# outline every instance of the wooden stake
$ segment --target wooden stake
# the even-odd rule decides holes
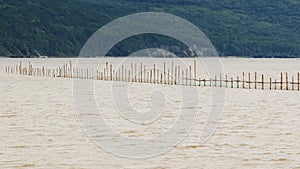
[[[182,70],[182,83],[180,84],[184,85],[184,70]]]
[[[172,67],[171,74],[172,72],[171,77],[171,83],[173,86],[174,82],[174,61],[172,59]]]
[[[255,83],[254,81],[255,85],[255,89],[257,89],[257,72],[255,72]]]
[[[192,82],[192,73],[191,75],[192,71],[192,67],[190,65],[189,68],[189,74],[190,86],[193,84],[191,84]]]
[[[283,90],[283,73],[281,71],[280,80],[280,89]]]
[[[20,74],[24,74],[22,72],[22,62],[20,60],[20,64],[19,68]]]
[[[140,70],[140,81],[142,84],[143,80],[143,65],[141,61]]]
[[[89,79],[89,71],[87,67],[87,79]]]
[[[125,68],[125,75],[124,80],[126,83],[128,79],[127,78],[127,68]]]
[[[166,63],[164,61],[164,84],[166,84]]]
[[[170,84],[170,68],[168,68],[168,72],[167,73],[168,75],[167,84]]]
[[[108,79],[108,74],[109,74],[108,70],[109,70],[108,66],[108,62],[106,62],[106,67],[105,70],[106,70],[105,74],[106,72],[105,77],[106,82]]]
[[[149,81],[150,78],[150,75],[149,74],[151,73],[147,72],[147,83],[150,83],[150,79]]]
[[[124,75],[125,77],[124,78],[124,82],[127,82],[127,69],[125,67],[125,71]]]
[[[30,63],[29,61],[28,68],[29,71],[28,75],[31,75],[31,72],[30,69],[31,71],[30,67]]]
[[[145,84],[146,80],[146,65],[144,65],[144,79],[143,81]]]
[[[272,90],[272,78],[270,78],[270,90]]]
[[[220,87],[222,87],[222,74],[220,74]]]
[[[262,90],[264,90],[264,75],[262,73]]]
[[[150,83],[153,83],[152,74],[152,70],[150,70]]]
[[[215,74],[215,87],[217,87],[217,76]]]
[[[135,78],[134,82],[137,82],[137,64],[135,62],[135,69],[134,67],[135,71],[134,78]]]
[[[249,85],[249,89],[251,89],[251,75],[252,74],[248,73],[248,79]]]
[[[106,68],[103,69],[104,75],[103,80],[106,81]]]
[[[197,64],[195,59],[194,61],[194,77],[195,85],[196,87],[196,81],[197,77],[196,73],[197,75]]]
[[[121,81],[121,69],[119,67],[118,72],[118,81]]]
[[[156,77],[156,82],[158,85],[160,81],[159,77],[160,79],[160,73],[158,68],[157,70],[157,74],[156,72],[157,78]]]
[[[226,78],[225,82],[226,84],[226,88],[228,88],[228,75],[225,75],[225,80]]]
[[[181,84],[180,79],[180,71],[181,73],[180,69],[180,65],[178,65],[178,84]]]
[[[292,89],[294,92],[294,76],[292,76]]]
[[[243,71],[243,80],[242,85],[244,86],[242,86],[244,90],[245,86],[245,73]]]
[[[156,72],[155,65],[154,63],[153,72],[153,82],[155,85],[156,81]]]
[[[188,69],[186,69],[186,85],[188,85]]]
[[[132,83],[134,80],[133,81],[134,77],[133,79],[134,75],[133,64],[131,61],[131,72],[130,70],[131,74],[131,78],[130,76],[131,80]]]
[[[131,74],[130,70],[128,70],[128,82],[131,82],[130,76]]]
[[[124,65],[122,63],[122,68],[121,73],[122,71],[121,81],[124,81]]]
[[[300,89],[300,73],[298,71],[298,85],[297,83],[298,87],[298,92]]]
[[[118,75],[117,77],[117,71],[115,70],[113,70],[114,81],[115,81],[119,80],[117,79]],[[101,80],[101,77],[100,78]]]
[[[70,65],[70,77],[71,79],[73,75],[72,72],[73,68],[72,70],[72,64],[71,60],[69,61]]]
[[[175,78],[174,83],[176,86],[177,82],[177,65],[175,68],[175,77],[174,80]]]
[[[111,79],[109,80],[113,81],[113,67],[111,63],[110,68],[110,77]]]
[[[289,86],[288,77],[288,73],[286,73],[286,90],[289,90]]]

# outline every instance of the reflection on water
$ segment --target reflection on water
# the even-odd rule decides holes
[[[210,88],[199,88],[201,104],[188,105],[183,108],[198,110],[197,121],[191,132],[184,141],[165,154],[151,159],[139,160],[121,158],[106,152],[93,143],[85,134],[79,124],[74,107],[72,93],[72,81],[68,79],[54,79],[34,77],[9,76],[0,72],[0,168],[7,168],[236,168],[300,168],[300,141],[300,96],[299,92],[273,91],[264,91],[233,89],[226,89],[226,99],[223,118],[219,121],[217,130],[212,138],[207,142],[201,145],[199,143],[200,135],[206,121],[211,101],[209,96],[211,92]],[[157,119],[148,124],[131,123],[114,110],[114,106],[111,100],[110,83],[98,81],[95,85],[95,95],[99,109],[108,124],[116,131],[125,136],[132,138],[149,138],[157,136],[167,131],[177,117],[180,106],[180,92],[177,87],[146,84],[130,84],[129,89],[130,93],[129,98],[131,106],[142,113],[148,111],[151,104],[151,91],[155,90],[162,91],[166,99],[164,114],[159,114]],[[273,60],[259,59],[222,59],[225,71],[233,75],[239,74],[243,71],[258,71],[274,76],[286,71],[294,74],[299,70],[300,60],[296,59],[286,60],[277,59]],[[30,62],[51,66],[66,63],[68,59],[35,59]],[[11,65],[20,61],[13,59],[1,59],[0,65],[1,69],[6,65]],[[101,101],[100,96],[106,96]],[[160,62],[155,58],[153,62]],[[134,145],[119,145],[123,146],[136,146]],[[98,137],[105,136],[100,133]],[[112,63],[116,59],[110,59]]]

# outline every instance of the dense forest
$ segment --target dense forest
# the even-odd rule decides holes
[[[218,51],[220,55],[225,56],[279,57],[296,57],[300,56],[300,1],[296,0],[212,0],[25,0],[0,0],[0,56],[29,56],[46,55],[59,57],[76,56],[87,39],[98,29],[102,26],[119,17],[138,12],[164,12],[176,15],[185,19],[191,22],[200,28],[210,39]],[[109,55],[116,55],[120,56],[129,54],[140,49],[151,47],[160,47],[172,50],[179,55],[183,55],[184,47],[181,43],[167,37],[163,37],[155,35],[140,35],[123,41],[117,45],[110,51]]]

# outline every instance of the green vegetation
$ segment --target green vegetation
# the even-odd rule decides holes
[[[109,22],[122,16],[138,12],[164,12],[171,13],[186,19],[201,28],[211,40],[221,55],[265,57],[295,57],[300,56],[300,1],[294,0],[267,0],[263,1],[259,0],[156,0],[29,0],[25,1],[19,0],[0,0],[0,56],[22,55],[21,56],[35,55],[64,56],[76,56],[87,39],[99,28]],[[182,51],[186,49],[179,43],[169,38],[156,36],[145,35],[131,38],[118,44],[115,48],[111,50],[110,55],[127,55],[139,49],[150,47],[159,47],[172,46],[167,48],[171,50],[176,48],[175,53],[183,55]],[[184,49],[179,51],[177,46]],[[157,44],[162,44],[162,46],[157,46]]]

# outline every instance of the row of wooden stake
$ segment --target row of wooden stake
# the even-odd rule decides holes
[[[263,73],[260,78],[256,72],[254,74],[254,81],[251,81],[251,72],[247,75],[243,72],[241,80],[238,75],[235,79],[225,74],[225,77],[221,74],[217,77],[205,79],[206,78],[197,78],[197,63],[195,60],[193,66],[188,66],[188,68],[183,68],[179,65],[175,66],[172,60],[171,68],[167,68],[165,61],[162,70],[158,69],[154,63],[152,68],[148,68],[143,63],[137,64],[131,63],[131,67],[129,69],[122,65],[117,70],[113,69],[113,65],[106,62],[104,68],[101,70],[75,68],[70,61],[70,63],[57,68],[35,67],[29,62],[25,67],[21,62],[17,65],[13,67],[7,66],[4,71],[9,74],[13,74],[33,76],[55,77],[68,78],[90,79],[108,81],[138,82],[143,83],[165,84],[176,85],[205,86],[223,87],[230,88],[259,89],[266,90],[264,89],[275,90],[295,90],[300,91],[300,73],[297,74],[297,82],[293,75],[290,82],[288,73],[285,73],[285,81],[284,78],[284,74],[280,72],[280,80],[270,78],[266,79]]]

